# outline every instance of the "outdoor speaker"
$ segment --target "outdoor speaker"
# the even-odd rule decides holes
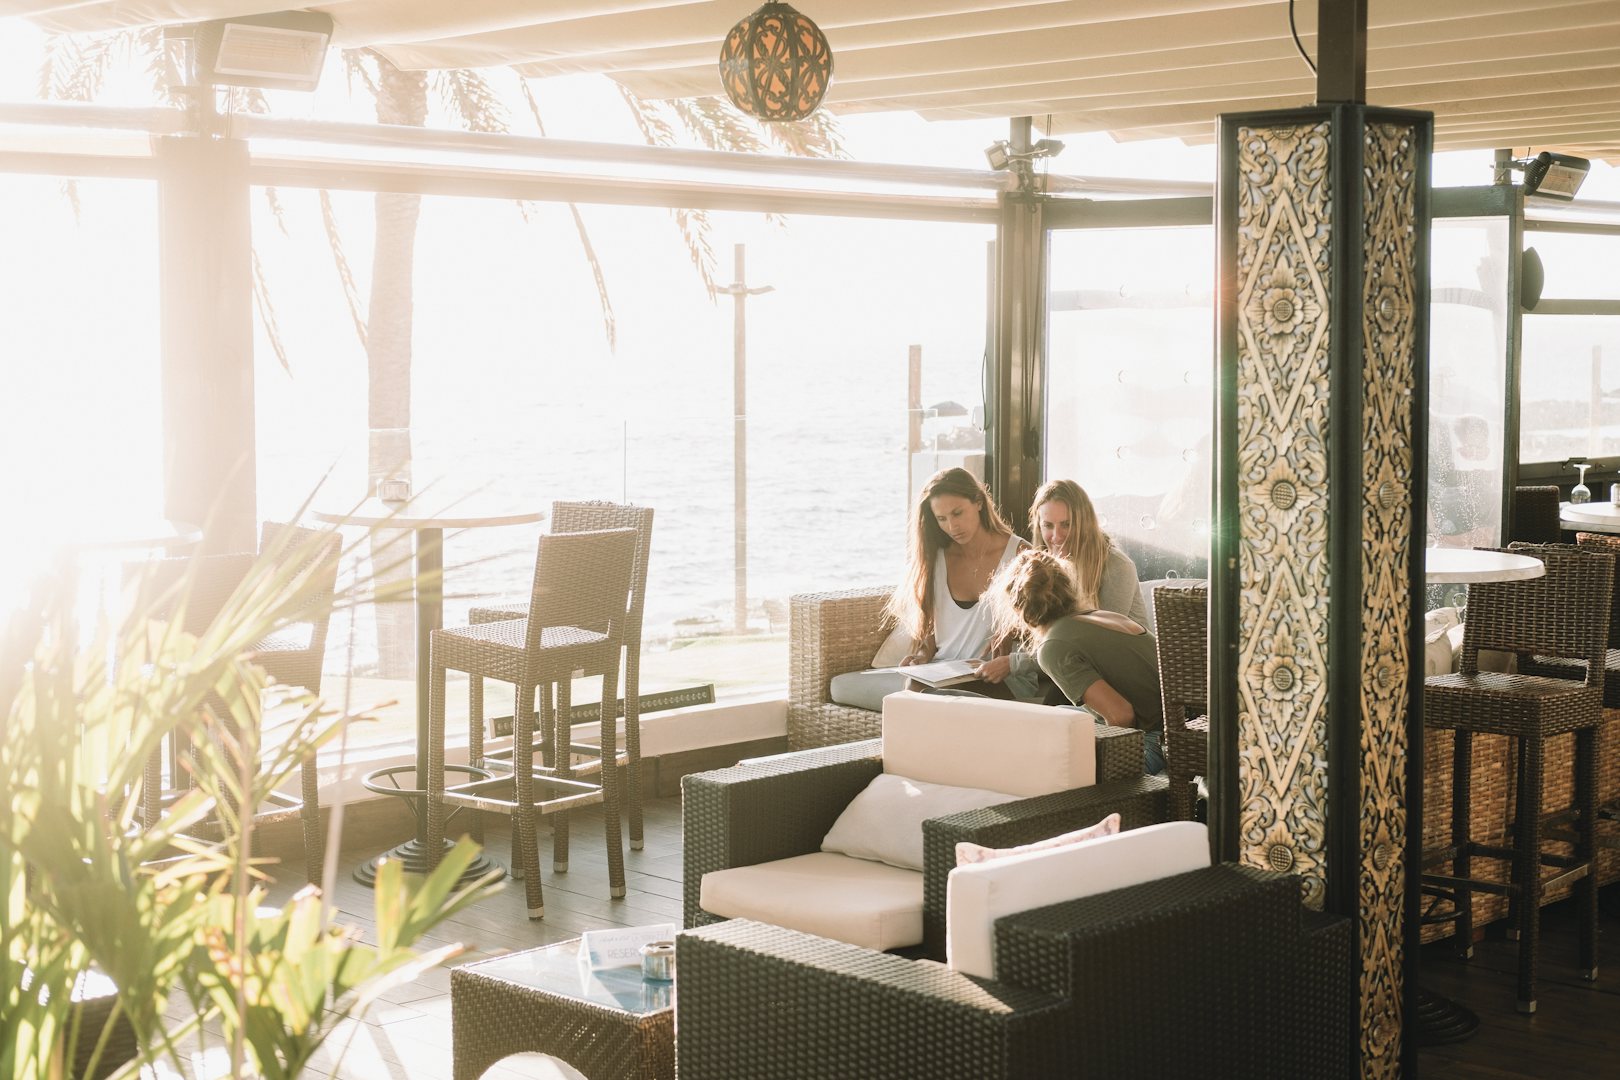
[[[1540,301],[1544,285],[1544,269],[1540,256],[1534,247],[1526,247],[1522,253],[1519,277],[1519,296],[1521,307],[1526,311],[1534,310]]]

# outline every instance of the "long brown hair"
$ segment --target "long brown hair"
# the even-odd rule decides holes
[[[935,519],[930,503],[936,497],[955,495],[978,505],[981,529],[1007,538],[1013,532],[1001,516],[984,485],[963,468],[950,468],[936,473],[925,484],[912,512],[906,578],[891,597],[886,611],[903,625],[909,626],[916,641],[923,642],[934,632],[932,601],[935,555],[953,542]]]
[[[1081,601],[1070,562],[1044,549],[1030,548],[1020,553],[996,574],[986,593],[991,602],[995,629],[999,637],[1024,636],[1041,631],[1063,617],[1077,613]]]
[[[1070,514],[1070,529],[1065,551],[1053,551],[1072,566],[1080,598],[1090,607],[1097,606],[1101,585],[1112,543],[1111,539],[1101,531],[1093,504],[1083,488],[1071,480],[1049,480],[1038,489],[1030,506],[1029,523],[1032,543],[1038,548],[1045,549],[1039,521],[1039,508],[1047,502],[1057,502],[1066,506]]]

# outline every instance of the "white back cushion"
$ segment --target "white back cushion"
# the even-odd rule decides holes
[[[1089,713],[1026,703],[983,698],[901,692],[883,698],[883,771],[934,784],[987,789],[1027,797],[1095,784],[1095,721]]]
[[[822,841],[821,849],[917,871],[923,870],[924,846],[922,825],[925,820],[1012,801],[1018,796],[983,789],[955,787],[917,781],[891,773],[876,775],[867,787],[848,804]]]
[[[1149,826],[1072,845],[957,867],[949,874],[947,894],[947,955],[949,966],[966,974],[994,978],[993,933],[996,920],[1015,913],[1084,897],[1210,866],[1207,830],[1202,823],[1177,821]]]

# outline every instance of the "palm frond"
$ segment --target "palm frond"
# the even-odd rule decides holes
[[[487,80],[479,72],[468,69],[453,69],[435,72],[433,83],[448,111],[468,130],[476,132],[504,133],[510,130],[510,120],[506,109]]]
[[[104,84],[108,73],[120,58],[127,55],[130,46],[137,36],[136,31],[117,31],[109,33],[69,35],[53,35],[47,42],[38,83],[40,94],[43,99],[86,102],[95,100]]]
[[[280,366],[286,373],[291,374],[289,358],[280,334],[277,318],[259,254],[255,248],[252,252],[253,289],[254,302],[270,345]]]
[[[849,154],[842,131],[835,117],[824,108],[819,108],[804,121],[762,124],[767,137],[784,151],[795,156],[814,158],[848,158]]]
[[[702,146],[714,150],[753,153],[768,153],[771,147],[761,136],[756,123],[721,99],[714,97],[673,99],[665,103]]]
[[[684,245],[711,302],[718,293],[718,263],[712,244],[710,223],[706,211],[677,207],[672,214]],[[620,84],[619,90],[647,143],[654,146],[679,146],[677,133],[657,104],[641,98]]]
[[[601,262],[595,250],[583,217],[576,204],[569,201],[568,206],[582,249],[592,273],[601,310],[605,336],[610,352],[616,351],[616,319]],[[544,120],[537,101],[527,80],[519,76],[520,87],[540,135],[546,136]],[[520,211],[528,220],[529,208],[520,201]]]
[[[356,283],[343,246],[330,191],[326,189],[319,189],[319,198],[323,223],[351,319],[362,348],[366,348],[368,341],[367,315],[363,308]]]
[[[357,83],[363,87],[367,95],[374,98],[378,95],[378,81],[369,64],[374,64],[377,56],[371,49],[343,49],[340,54],[344,65],[346,79],[351,97]]]

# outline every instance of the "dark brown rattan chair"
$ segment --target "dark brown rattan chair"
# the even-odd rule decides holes
[[[652,508],[598,501],[572,502],[556,501],[551,507],[550,532],[561,534],[627,528],[636,529],[637,538],[624,633],[623,686],[624,742],[621,750],[615,740],[615,761],[625,767],[625,801],[627,805],[629,847],[637,851],[644,847],[640,767],[640,712],[639,675],[643,624],[654,512]],[[520,604],[472,608],[468,621],[474,625],[527,617],[528,607]],[[598,754],[594,767],[599,767],[603,758],[598,748],[576,744],[574,751]],[[559,685],[559,709],[566,715],[568,707],[566,683]],[[481,703],[482,681],[474,678],[472,691]],[[582,773],[594,772],[593,763],[581,763],[575,770]]]
[[[951,969],[748,920],[736,920],[679,934],[678,1061],[681,1080],[901,1080],[1046,1080],[1050,1078],[1243,1077],[1247,1080],[1325,1080],[1350,1075],[1356,1038],[1349,920],[1304,910],[1297,877],[1233,865],[1220,865],[1004,917],[995,924],[995,979],[975,978]]]
[[[447,809],[460,806],[474,811],[473,837],[482,839],[477,813],[495,811],[514,816],[514,872],[524,877],[530,918],[544,917],[538,856],[537,815],[552,814],[554,870],[567,870],[568,840],[567,810],[603,802],[611,895],[625,896],[624,853],[620,826],[618,769],[602,768],[599,783],[584,782],[574,776],[569,735],[557,731],[566,724],[553,702],[553,687],[565,686],[578,670],[602,678],[601,747],[615,746],[615,697],[638,534],[629,528],[540,536],[527,618],[438,630],[431,636],[427,848],[436,865],[443,852]],[[530,749],[515,756],[513,773],[445,788],[444,780],[446,671],[466,671],[475,688],[483,677],[515,684],[513,747]],[[470,693],[469,759],[474,766],[485,763],[482,695]],[[540,745],[556,749],[534,768],[536,691],[541,727],[552,732]]]
[[[1508,535],[1511,541],[1541,544],[1558,543],[1562,540],[1560,517],[1560,491],[1556,485],[1515,486],[1514,493],[1511,528]]]
[[[1599,851],[1599,885],[1620,879],[1620,809],[1620,714],[1607,713],[1597,735],[1597,795],[1600,805],[1596,844],[1608,851]],[[1604,670],[1604,710],[1620,710],[1620,572],[1616,572],[1616,594],[1611,610]],[[1579,661],[1537,656],[1520,656],[1519,661],[1520,672],[1579,680],[1585,678],[1585,665]],[[1608,553],[1620,560],[1620,536],[1582,532],[1576,535],[1577,546],[1583,549]],[[1558,834],[1569,822],[1572,814],[1560,813],[1549,821],[1549,835]],[[1567,805],[1564,800],[1550,799],[1554,810]]]
[[[1165,754],[1169,783],[1169,815],[1172,820],[1190,820],[1194,817],[1195,780],[1207,772],[1209,728],[1208,707],[1208,589],[1201,583],[1180,587],[1165,585],[1154,590],[1153,598],[1163,714],[1165,719]]]
[[[1455,732],[1451,846],[1425,854],[1425,865],[1452,862],[1451,874],[1424,873],[1423,884],[1429,890],[1448,890],[1455,896],[1457,953],[1466,958],[1472,954],[1471,893],[1478,890],[1507,895],[1519,938],[1518,1009],[1527,1013],[1535,1011],[1539,911],[1545,889],[1574,883],[1580,906],[1580,968],[1587,979],[1595,978],[1597,901],[1593,859],[1595,813],[1595,736],[1602,717],[1603,665],[1614,576],[1614,557],[1563,545],[1516,545],[1513,550],[1542,559],[1547,571],[1542,579],[1472,584],[1459,672],[1426,679],[1423,710],[1425,725]],[[1505,735],[1517,743],[1516,815],[1509,849],[1474,842],[1469,836],[1471,740],[1475,733]],[[1549,738],[1574,732],[1574,787],[1578,824],[1572,856],[1543,850],[1544,756]],[[1480,672],[1479,649],[1579,659],[1588,666],[1581,682],[1535,675]],[[1472,877],[1472,857],[1511,860],[1508,882]],[[1551,876],[1543,877],[1543,866],[1555,868]]]
[[[262,529],[260,554],[240,553],[162,559],[142,569],[142,588],[150,615],[167,616],[183,608],[183,626],[189,633],[200,634],[210,626],[257,561],[271,564],[279,576],[310,575],[303,588],[309,598],[304,608],[253,646],[254,661],[279,683],[319,693],[328,624],[335,587],[341,541],[338,533],[267,522]],[[298,817],[302,824],[307,880],[321,884],[325,840],[319,817],[317,762],[312,754],[300,764],[300,793],[297,798],[276,791],[253,815],[255,825],[266,825]],[[154,825],[168,797],[163,784],[164,757],[161,753],[148,762],[142,797],[142,821]],[[189,750],[175,741],[167,748],[168,774],[172,783],[185,772],[182,760]],[[182,592],[173,591],[182,579],[188,583]]]

